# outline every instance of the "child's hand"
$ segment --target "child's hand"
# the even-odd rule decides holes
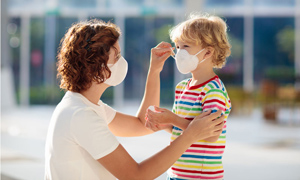
[[[145,126],[149,129],[150,129],[155,132],[160,130],[169,129],[173,127],[173,125],[171,124],[155,124],[147,120],[145,124]]]
[[[167,109],[163,108],[158,108],[160,107],[152,106],[154,107],[154,111],[147,109],[146,114],[146,119],[153,124],[172,124],[174,119],[177,118],[174,116],[176,116],[175,114]]]
[[[164,63],[171,54],[173,54],[173,48],[170,43],[165,42],[161,42],[155,47],[151,49],[150,67],[151,71],[154,71],[161,72],[163,68],[164,64]]]

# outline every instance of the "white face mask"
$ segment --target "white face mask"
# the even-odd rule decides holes
[[[196,69],[199,63],[203,62],[206,59],[204,59],[199,62],[197,55],[202,52],[205,48],[204,48],[194,55],[190,55],[185,49],[179,49],[175,57],[173,56],[171,56],[175,59],[177,67],[180,73],[185,74],[189,73]]]
[[[115,86],[121,83],[125,78],[127,74],[128,68],[128,64],[126,60],[121,56],[118,61],[114,64],[108,64],[108,68],[109,67],[111,72],[111,76],[107,79],[103,82],[111,86]]]

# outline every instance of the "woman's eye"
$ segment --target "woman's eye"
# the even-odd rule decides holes
[[[121,56],[119,53],[116,57],[116,60],[118,60]]]
[[[188,45],[184,45],[184,47],[190,47]]]

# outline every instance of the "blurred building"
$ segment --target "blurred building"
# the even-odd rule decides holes
[[[279,86],[290,86],[294,89],[300,87],[300,0],[202,0],[196,1],[190,0],[62,0],[2,0],[2,9],[7,7],[6,12],[2,10],[1,15],[7,18],[7,23],[1,19],[1,25],[5,31],[2,35],[2,46],[1,50],[6,52],[6,56],[2,58],[1,69],[11,69],[13,77],[13,85],[11,89],[19,104],[23,105],[36,104],[56,104],[62,96],[63,92],[59,90],[58,83],[56,79],[56,56],[60,41],[66,31],[72,23],[82,20],[97,18],[116,23],[121,29],[123,33],[120,42],[123,56],[127,59],[129,66],[129,71],[124,83],[116,87],[108,89],[103,96],[104,100],[117,106],[123,106],[125,101],[138,101],[142,99],[150,56],[150,49],[161,41],[170,42],[168,31],[171,27],[184,20],[190,12],[195,11],[218,15],[225,19],[229,27],[229,35],[232,46],[232,53],[225,67],[217,73],[229,89],[231,88],[235,95],[240,91],[250,94],[260,90],[263,82],[274,82]],[[180,74],[177,70],[174,60],[170,58],[166,63],[161,76],[161,100],[163,104],[169,105],[173,104],[174,87],[179,81],[187,77]]]

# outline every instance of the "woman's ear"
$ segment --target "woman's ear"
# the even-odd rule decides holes
[[[205,48],[206,52],[204,56],[204,59],[208,59],[213,56],[214,52],[214,48],[210,46],[209,46]]]

